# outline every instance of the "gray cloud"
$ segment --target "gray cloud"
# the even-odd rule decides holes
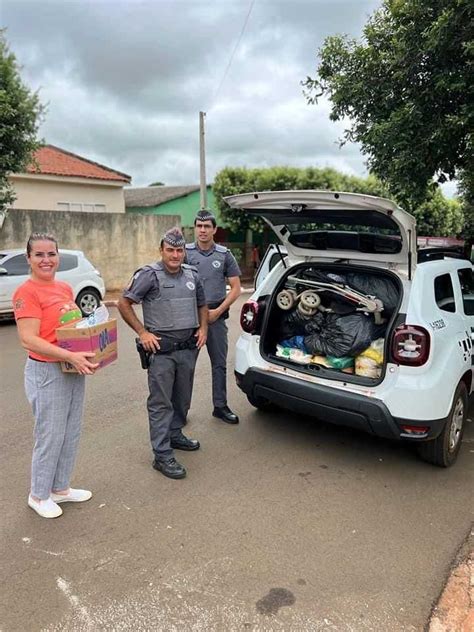
[[[356,145],[338,146],[344,126],[329,121],[329,104],[323,101],[317,107],[306,104],[299,81],[315,72],[317,50],[329,34],[342,33],[358,36],[369,14],[380,4],[375,0],[256,0],[243,37],[223,82],[223,77],[250,6],[250,0],[109,1],[103,0],[2,0],[2,22],[7,28],[7,38],[22,67],[23,78],[48,104],[48,113],[40,133],[50,142],[130,174],[136,187],[159,179],[168,184],[193,184],[199,181],[198,111],[206,110],[207,175],[210,182],[218,169],[231,165],[268,166],[276,164],[334,166],[349,173],[365,174],[364,161]]]

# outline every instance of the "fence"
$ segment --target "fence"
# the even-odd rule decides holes
[[[180,217],[176,215],[142,215],[134,214],[69,212],[10,209],[0,230],[0,249],[25,248],[28,236],[33,232],[51,232],[57,237],[60,247],[82,250],[95,266],[100,270],[109,291],[115,291],[123,288],[135,270],[143,265],[157,260],[160,239],[164,232],[171,227],[180,224]]]

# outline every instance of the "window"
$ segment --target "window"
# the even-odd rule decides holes
[[[74,255],[62,253],[60,251],[60,257],[59,262],[58,271],[64,271],[73,269],[78,267],[78,256]]]
[[[9,276],[28,275],[30,271],[28,263],[25,254],[19,254],[5,261],[2,261],[0,265],[7,270]]]
[[[85,212],[106,212],[106,205],[99,203],[89,203],[67,202],[57,202],[57,210],[62,211]]]
[[[463,304],[464,311],[466,315],[474,315],[474,276],[472,268],[465,268],[458,271],[459,281],[460,281]]]
[[[435,294],[435,299],[438,306],[441,309],[448,312],[456,312],[453,286],[450,274],[445,274],[435,278],[434,284]]]

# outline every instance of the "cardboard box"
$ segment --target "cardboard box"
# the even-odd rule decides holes
[[[98,370],[115,361],[118,355],[117,332],[117,319],[113,319],[101,324],[83,328],[76,328],[70,325],[66,325],[56,330],[58,345],[62,348],[75,352],[80,351],[86,351],[95,352],[95,357],[90,360],[99,364]],[[73,373],[77,373],[76,369],[68,362],[61,362],[62,372]]]

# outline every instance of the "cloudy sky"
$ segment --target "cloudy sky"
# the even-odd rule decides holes
[[[306,103],[300,83],[308,74],[314,76],[318,49],[329,34],[344,33],[358,37],[367,18],[380,4],[380,0],[93,0],[0,0],[1,24],[7,28],[6,37],[22,68],[22,77],[49,107],[41,131],[42,138],[49,142],[131,175],[133,186],[143,186],[158,180],[168,184],[199,184],[199,110],[206,111],[206,157],[208,182],[224,166],[331,166],[350,174],[366,175],[364,160],[356,144],[339,147],[343,126],[329,122],[329,104],[325,101],[314,107]]]

